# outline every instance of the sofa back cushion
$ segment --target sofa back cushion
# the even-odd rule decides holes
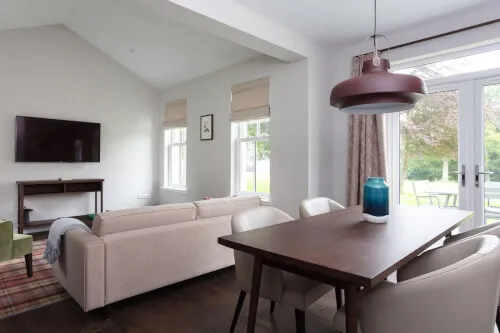
[[[172,224],[194,220],[196,216],[196,207],[191,203],[174,204],[153,206],[140,208],[116,211],[109,212],[98,214],[93,221],[92,233],[99,237],[111,234],[123,232]]]
[[[259,207],[261,205],[261,201],[260,197],[230,197],[199,201],[193,202],[197,209],[196,219],[201,219],[214,217],[227,215],[231,215],[236,214],[241,212]]]

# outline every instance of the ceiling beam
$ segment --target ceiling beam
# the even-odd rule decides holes
[[[127,0],[136,5],[178,22],[189,25],[197,29],[225,39],[240,45],[286,62],[292,62],[309,57],[314,51],[315,45],[302,36],[230,0],[209,1],[205,0]]]

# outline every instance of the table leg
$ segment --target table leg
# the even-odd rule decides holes
[[[256,317],[257,313],[258,303],[260,292],[261,277],[262,273],[263,262],[261,257],[255,256],[254,263],[253,275],[252,280],[252,285],[250,299],[250,303],[248,319],[247,333],[255,333]]]
[[[345,303],[346,333],[358,333],[358,314],[357,293],[357,289],[355,285],[349,285],[345,290]]]
[[[453,195],[453,206],[456,207],[457,207],[457,195]]]

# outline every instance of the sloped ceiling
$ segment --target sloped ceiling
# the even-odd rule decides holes
[[[159,89],[203,75],[234,64],[248,60],[261,54],[254,51],[209,34],[149,12],[123,0],[0,0],[0,30],[55,24],[63,24],[93,45],[127,68]]]

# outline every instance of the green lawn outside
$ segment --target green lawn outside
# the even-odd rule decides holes
[[[257,177],[256,191],[260,193],[265,193],[269,194],[270,192],[270,182],[269,175],[267,174],[259,174],[258,172]],[[249,192],[253,192],[253,173],[247,173],[246,176],[246,188],[245,190]]]

